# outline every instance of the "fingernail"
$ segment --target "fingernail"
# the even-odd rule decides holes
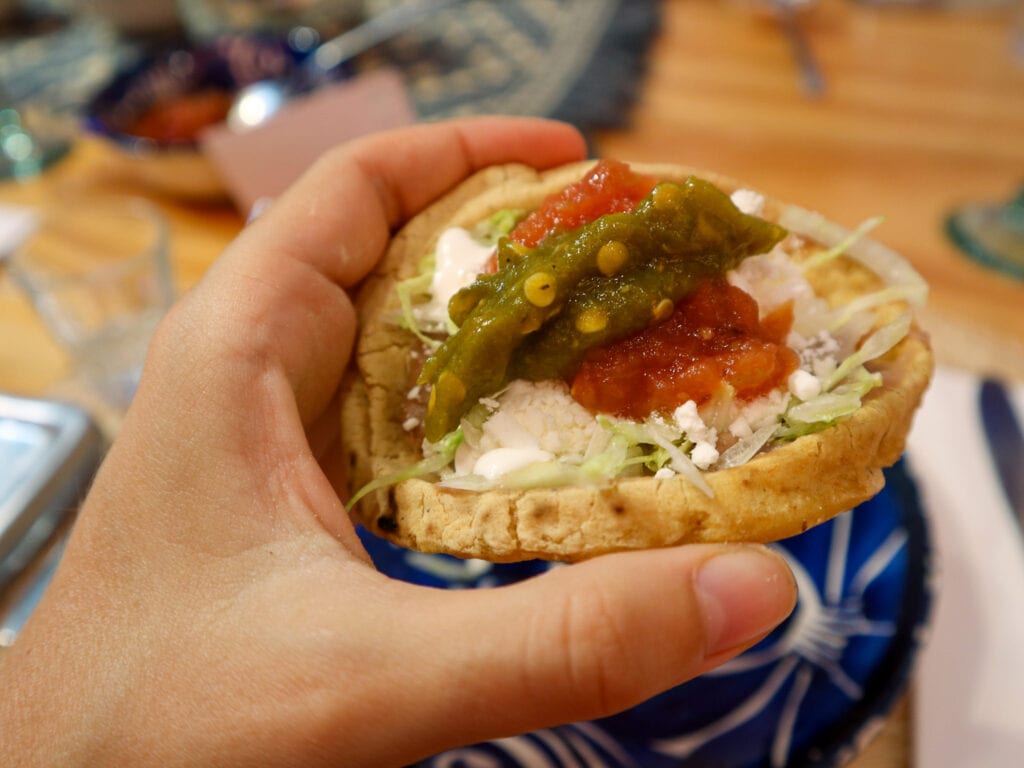
[[[796,591],[794,579],[784,560],[767,548],[758,545],[727,549],[705,561],[698,569],[695,579],[696,593],[702,609],[706,639],[706,656],[713,656],[760,638],[781,622],[791,611],[795,603]]]

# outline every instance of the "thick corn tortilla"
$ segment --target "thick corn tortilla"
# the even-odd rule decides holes
[[[666,546],[691,542],[766,542],[798,534],[874,496],[884,485],[882,469],[901,457],[912,418],[930,379],[934,361],[925,335],[915,324],[907,338],[869,367],[882,373],[884,385],[870,392],[859,411],[831,427],[760,454],[743,466],[704,474],[715,495],[709,496],[682,477],[624,479],[596,486],[474,492],[445,489],[428,480],[414,479],[368,494],[357,504],[353,514],[371,531],[409,549],[503,562],[535,558],[572,561],[615,551]],[[379,268],[361,290],[358,305],[361,329],[356,352],[357,372],[347,384],[342,413],[343,438],[349,452],[350,487],[353,492],[372,479],[412,465],[421,458],[420,444],[402,428],[405,398],[417,371],[412,357],[421,349],[416,337],[393,324],[399,308],[394,282],[415,275],[420,258],[431,252],[440,233],[451,225],[469,227],[502,208],[536,209],[544,197],[582,176],[593,165],[591,161],[541,173],[519,166],[494,167],[477,174],[413,220],[395,236]],[[835,304],[878,286],[877,277],[843,257],[814,272],[815,290]],[[731,192],[741,185],[715,175],[676,166],[634,166],[636,170],[664,179],[682,180],[694,173]],[[776,218],[783,206],[768,199],[763,217]],[[904,306],[882,308],[879,323]]]

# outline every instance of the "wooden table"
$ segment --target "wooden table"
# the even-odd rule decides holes
[[[888,218],[876,235],[908,256],[930,282],[933,296],[924,317],[941,362],[1024,379],[1024,284],[976,265],[956,250],[943,235],[943,219],[958,203],[1007,200],[1024,181],[1024,60],[1011,57],[1010,44],[1012,13],[1007,10],[948,11],[935,8],[886,8],[824,0],[800,18],[826,79],[826,93],[815,99],[805,93],[787,42],[764,7],[740,1],[667,0],[663,31],[653,48],[649,71],[628,129],[596,136],[600,153],[629,160],[672,161],[712,169],[739,178],[778,197],[816,209],[835,220],[851,226],[880,213]],[[34,395],[45,391],[61,377],[65,359],[6,277],[0,274],[0,390]],[[0,184],[0,202],[40,203],[64,193],[151,192],[124,180],[105,145],[83,138],[69,157],[29,184]],[[227,206],[196,205],[156,197],[172,226],[172,257],[181,287],[191,285],[240,228],[243,220]],[[895,768],[911,765],[906,701],[855,765],[859,768]]]

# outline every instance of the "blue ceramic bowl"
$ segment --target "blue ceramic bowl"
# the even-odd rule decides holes
[[[255,81],[281,77],[292,71],[306,54],[294,48],[283,38],[251,36],[223,36],[202,44],[174,47],[148,57],[119,73],[90,101],[86,109],[85,128],[90,132],[103,137],[119,149],[124,171],[158,191],[185,198],[216,198],[226,194],[223,185],[212,166],[198,149],[199,128],[219,120],[197,118],[198,113],[224,115],[232,93]]]
[[[930,610],[931,554],[927,525],[912,481],[901,463],[886,472],[886,488],[870,501],[800,535],[773,545],[790,563],[800,588],[798,605],[789,619],[761,643],[723,666],[622,713],[597,721],[578,723],[446,752],[425,762],[423,766],[595,767],[674,768],[776,768],[800,766],[838,766],[847,763],[875,733],[907,684]],[[403,551],[361,530],[361,535],[377,567],[394,578],[437,587],[484,588],[518,581],[546,571],[552,565],[538,561],[513,564],[497,564]]]

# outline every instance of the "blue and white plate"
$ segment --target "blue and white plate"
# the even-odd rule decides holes
[[[760,768],[843,765],[878,729],[907,682],[929,613],[931,556],[927,525],[912,481],[901,463],[886,472],[886,487],[876,498],[805,533],[772,545],[787,558],[799,584],[799,603],[790,618],[760,644],[717,669],[617,715],[452,750],[423,763],[431,768],[487,768],[505,766],[640,767]],[[390,576],[414,583],[451,588],[484,588],[518,581],[545,571],[551,564],[540,561],[499,564],[405,551],[360,530],[375,565]]]

